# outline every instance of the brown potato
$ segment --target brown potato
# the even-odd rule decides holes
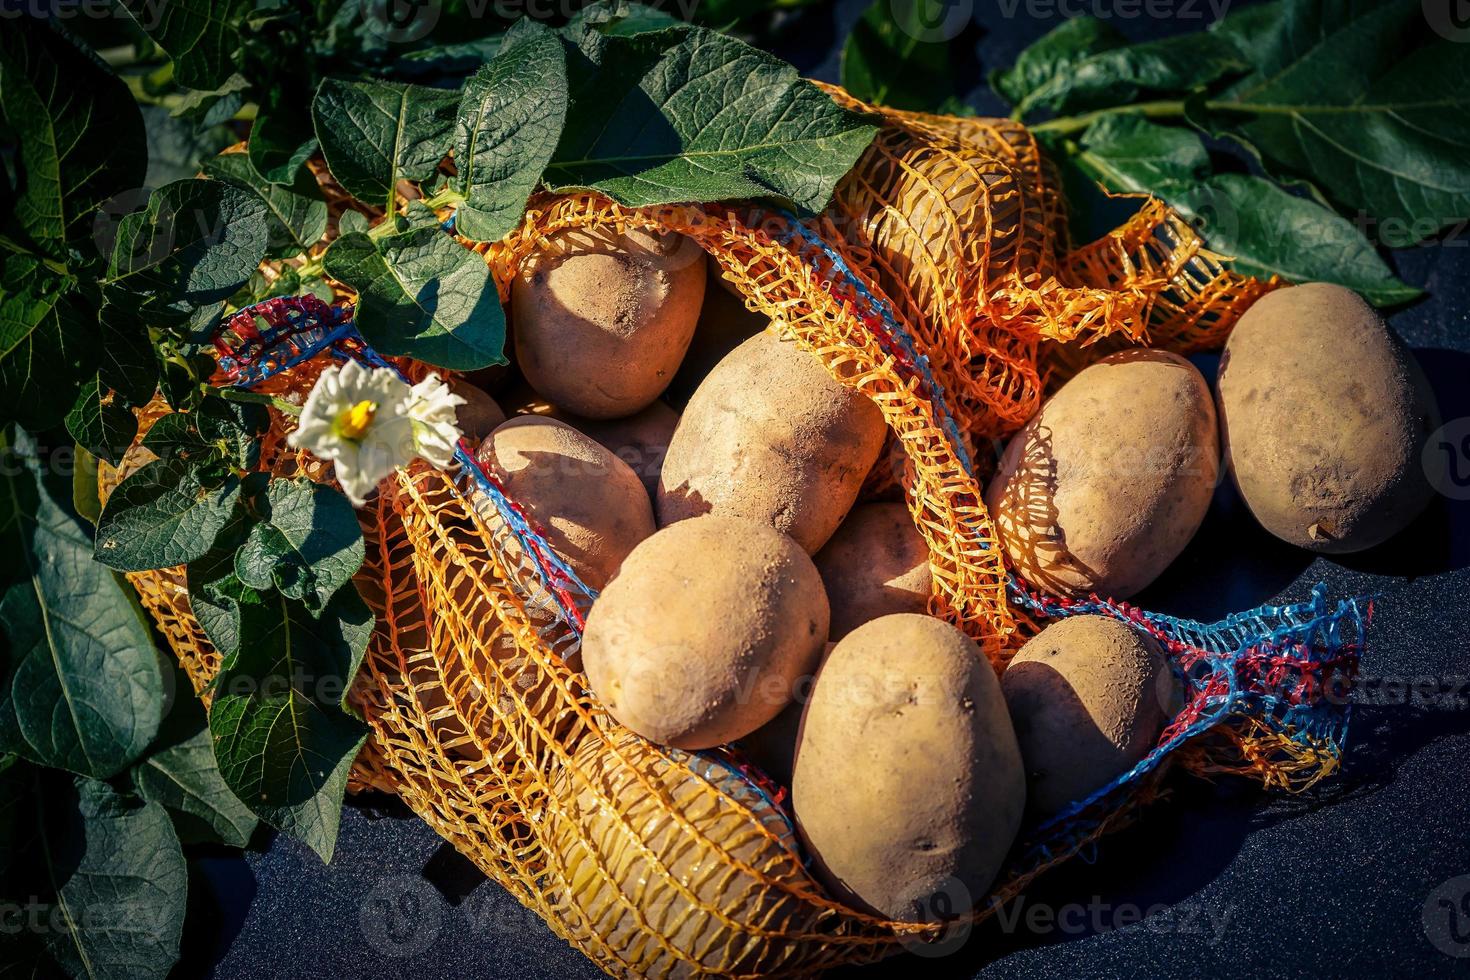
[[[661,469],[679,419],[679,413],[660,399],[632,416],[610,420],[586,419],[551,408],[546,416],[563,421],[589,436],[624,462],[639,476],[651,498],[656,492]]]
[[[1050,815],[1083,798],[1132,767],[1152,750],[1176,705],[1176,678],[1154,640],[1106,616],[1078,616],[1060,620],[1046,627],[1016,652],[1001,681],[1027,772],[1029,807],[1039,815]]]
[[[707,512],[762,522],[793,537],[810,555],[828,541],[853,503],[882,446],[886,428],[880,411],[868,397],[833,380],[816,356],[767,331],[744,342],[714,368],[686,407],[665,459],[658,492],[657,511],[661,527]]]
[[[740,738],[769,721],[791,700],[799,679],[815,669],[828,629],[829,609],[816,569],[795,542],[762,524],[713,515],[682,522],[658,532],[633,551],[590,611],[581,650],[589,684],[615,719],[654,742],[686,749],[707,748]]]
[[[448,383],[452,393],[464,399],[466,404],[457,407],[456,418],[462,435],[473,443],[479,443],[507,419],[506,414],[490,395],[474,384],[459,378],[451,378]]]
[[[652,234],[631,230],[622,235],[601,229],[570,231],[551,237],[552,249],[530,259],[513,282],[511,298],[518,363],[529,385],[561,409],[589,418],[617,418],[633,414],[653,402],[673,378],[693,334],[705,291],[704,254],[692,241],[676,233]]]
[[[1206,381],[1188,361],[1170,352],[1134,349],[1109,356],[1083,370],[1061,388],[1011,440],[984,497],[1012,568],[1032,585],[1059,596],[1099,595],[1122,599],[1133,595],[1153,581],[1182,551],[1204,520],[1219,474],[1219,449],[1214,405]]]
[[[798,828],[810,852],[815,873],[842,902],[896,919],[912,922],[965,913],[987,893],[1018,830],[1025,805],[1025,782],[1020,755],[996,675],[974,642],[952,626],[932,617],[899,613],[864,624],[835,646],[819,673],[801,725],[792,788]]]
[[[551,896],[559,907],[574,907],[583,913],[570,919],[590,931],[589,941],[612,952],[630,977],[776,976],[797,939],[784,939],[813,929],[808,905],[770,882],[805,879],[787,819],[740,775],[716,763],[675,753],[693,768],[693,774],[626,732],[613,735],[611,748],[598,736],[585,741],[568,766],[555,776],[543,834],[551,866],[570,891]],[[671,808],[694,826],[695,834],[669,815]],[[744,806],[711,791],[712,785]]]
[[[770,323],[769,319],[748,309],[734,287],[722,278],[715,263],[711,259],[709,276],[710,280],[693,338],[679,368],[664,395],[679,407],[687,403],[704,379],[724,357],[746,340],[766,329]]]
[[[815,678],[814,674],[798,679],[792,701],[773,719],[740,740],[739,746],[749,760],[777,783],[790,787],[801,719],[810,697]],[[829,655],[835,644],[828,642],[824,647],[822,662]]]
[[[869,503],[856,506],[832,538],[814,559],[825,585],[832,612],[831,639],[837,641],[865,622],[894,613],[926,613],[932,585],[928,546],[904,503]]]
[[[506,493],[546,530],[548,542],[589,587],[601,589],[636,545],[655,530],[647,494],[638,478],[627,465],[589,437],[558,421],[532,416],[520,416],[499,426],[479,448],[479,459],[505,478]]]
[[[1359,551],[1379,544],[1406,526],[1424,509],[1433,492],[1421,457],[1427,436],[1440,425],[1435,399],[1412,353],[1403,347],[1368,303],[1344,287],[1317,283],[1267,293],[1243,315],[1229,337],[1218,371],[1218,398],[1228,466],[1237,489],[1261,525],[1280,539],[1318,552],[1341,553]]]

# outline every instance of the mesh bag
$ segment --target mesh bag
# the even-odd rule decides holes
[[[1027,130],[1012,122],[882,112],[883,129],[824,214],[804,219],[766,207],[678,206],[629,209],[592,194],[534,198],[521,227],[501,243],[480,246],[504,300],[517,269],[555,235],[578,228],[679,231],[706,251],[749,306],[883,410],[897,464],[874,471],[867,492],[899,489],[931,551],[933,612],[973,636],[996,669],[1046,620],[1083,613],[1110,615],[1157,637],[1185,682],[1187,704],[1143,763],[1063,813],[1023,831],[991,895],[976,902],[973,917],[982,919],[1048,867],[1079,852],[1156,796],[1166,767],[1253,775],[1266,785],[1299,791],[1335,770],[1368,609],[1352,600],[1333,604],[1318,590],[1305,603],[1263,608],[1210,625],[1184,621],[1101,599],[1063,602],[1038,595],[1008,575],[979,493],[976,446],[1014,431],[1035,411],[1045,390],[1106,350],[1141,341],[1184,352],[1220,345],[1239,312],[1272,285],[1227,273],[1185,221],[1153,199],[1107,238],[1076,248],[1068,241],[1058,186]],[[593,593],[578,582],[521,509],[463,445],[450,472],[418,462],[398,472],[359,513],[368,554],[355,583],[378,619],[353,698],[372,730],[351,784],[394,792],[469,858],[607,972],[624,977],[805,975],[880,958],[943,935],[945,924],[888,922],[836,905],[805,872],[783,792],[742,761],[738,746],[697,754],[657,747],[619,727],[569,664]],[[333,307],[310,298],[273,300],[237,316],[222,337],[219,382],[303,394],[333,357],[384,364],[354,333],[347,297]],[[201,692],[219,663],[190,611],[181,568],[128,576]],[[263,469],[330,480],[322,465],[285,447],[291,419],[278,415],[262,449]],[[104,493],[148,455],[138,446],[102,478]],[[423,376],[422,365],[393,361],[410,379]],[[144,428],[166,409],[155,405],[143,413]]]

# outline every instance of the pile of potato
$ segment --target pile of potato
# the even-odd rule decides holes
[[[928,612],[932,585],[927,546],[903,503],[858,499],[888,432],[879,409],[743,306],[698,248],[679,235],[579,230],[556,238],[522,270],[511,295],[515,358],[524,382],[508,422],[483,392],[470,405],[481,454],[585,583],[602,591],[588,617],[580,655],[589,685],[612,716],[633,732],[666,746],[695,750],[736,742],[774,779],[790,787],[797,828],[813,869],[835,897],[855,907],[905,921],[931,918],[939,892],[954,915],[986,895],[1022,825],[1081,800],[1144,758],[1181,705],[1184,687],[1153,640],[1109,618],[1082,615],[1056,622],[1029,641],[999,678],[971,639]],[[1430,497],[1419,449],[1435,423],[1433,401],[1414,362],[1367,304],[1338,286],[1306,285],[1270,293],[1240,320],[1220,365],[1217,398],[1189,360],[1146,348],[1109,356],[1077,374],[1012,438],[984,495],[1010,567],[1034,587],[1059,596],[1133,596],[1165,571],[1201,525],[1223,470],[1267,530],[1302,547],[1338,553],[1373,546],[1404,526]]]

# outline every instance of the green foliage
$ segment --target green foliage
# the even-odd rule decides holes
[[[331,173],[348,192],[362,200],[391,206],[398,180],[422,181],[428,178],[449,151],[458,103],[458,94],[415,85],[380,81],[341,81],[330,78],[321,84],[311,108],[318,141]]]
[[[930,39],[923,25],[943,22],[947,7],[941,0],[875,0],[862,15],[845,42],[841,58],[841,85],[852,95],[869,103],[907,110],[953,113],[968,112],[960,100],[949,40]]]
[[[0,485],[0,541],[8,558],[0,585],[0,627],[5,635],[0,665],[0,750],[45,765],[97,778],[110,778],[140,758],[156,734],[162,711],[163,679],[158,654],[116,576],[92,560],[92,531],[71,513],[71,483],[49,472],[55,456],[42,456],[34,439],[24,435],[6,449]]]
[[[308,250],[326,234],[328,219],[327,205],[315,180],[305,168],[298,168],[295,177],[284,183],[273,183],[260,176],[250,158],[243,154],[227,154],[212,158],[204,166],[205,174],[255,193],[265,205],[267,228],[267,258],[295,258]]]
[[[327,273],[358,291],[360,299],[356,317],[357,328],[375,349],[386,355],[409,355],[453,370],[470,370],[504,362],[505,316],[484,258],[467,250],[441,231],[433,215],[419,208],[401,231],[375,237],[364,233],[345,234],[334,242],[324,257]]]
[[[1073,197],[1093,181],[1112,193],[1155,193],[1195,221],[1214,249],[1232,257],[1234,267],[1248,274],[1333,282],[1355,289],[1377,305],[1400,304],[1419,295],[1394,276],[1375,246],[1402,247],[1470,217],[1470,51],[1433,34],[1415,0],[1279,0],[1233,14],[1209,30],[1133,45],[1109,27],[1087,17],[1069,20],[1023,53],[1011,68],[992,74],[992,86],[1015,105],[1017,119],[1045,112],[1059,114],[1032,125],[1062,170]],[[1262,162],[1265,174],[1214,173],[1197,131],[1242,143]]]
[[[139,571],[180,566],[204,555],[233,516],[240,497],[241,480],[233,474],[214,475],[189,459],[178,458],[153,461],[125,479],[110,496],[98,522],[95,553],[97,561],[122,571]]]
[[[362,535],[353,509],[342,494],[332,488],[303,480],[275,479],[256,504],[259,515],[234,560],[235,575],[244,585],[262,592],[275,588],[291,599],[301,600],[313,611],[321,610],[336,592],[349,581],[362,564],[365,554]]]
[[[161,805],[121,792],[106,783],[17,765],[0,774],[0,793],[15,805],[9,816],[14,834],[6,875],[8,894],[23,897],[31,926],[7,930],[3,969],[18,976],[65,976],[106,980],[163,980],[179,956],[186,904],[188,868],[167,812]]]

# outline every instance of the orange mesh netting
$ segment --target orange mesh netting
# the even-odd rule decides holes
[[[419,462],[386,483],[360,514],[368,552],[356,583],[378,620],[353,697],[372,731],[352,784],[390,790],[565,938],[611,974],[631,977],[808,975],[839,965],[876,960],[942,931],[937,925],[884,922],[837,905],[807,876],[794,849],[790,824],[770,798],[722,757],[663,749],[629,734],[605,714],[568,661],[577,644],[493,505],[462,492],[453,475]],[[1070,249],[1058,187],[1028,131],[1014,122],[883,112],[884,127],[824,214],[805,220],[753,207],[677,206],[629,209],[592,194],[534,198],[520,230],[483,251],[503,300],[519,267],[560,231],[588,227],[682,232],[710,254],[750,307],[821,360],[835,378],[869,395],[884,413],[901,464],[894,476],[930,549],[934,587],[931,610],[973,636],[998,670],[1034,627],[1031,615],[1007,600],[1007,578],[975,477],[974,446],[1014,431],[1034,412],[1049,381],[1069,375],[1110,344],[1148,342],[1184,352],[1219,344],[1238,314],[1270,285],[1226,272],[1187,224],[1157,201],[1146,201],[1131,222],[1097,243]],[[130,574],[131,581],[200,690],[219,662],[190,612],[182,570]],[[1117,825],[1157,792],[1159,769],[1092,814],[1083,833],[1002,875],[995,897],[1012,897],[1035,875]],[[323,480],[330,474],[283,446],[290,419],[279,415],[263,449],[263,467]],[[305,393],[322,367],[318,360],[270,380],[267,390]],[[104,470],[103,492],[147,456],[135,447],[118,471]],[[873,309],[885,309],[911,349],[887,336]]]

